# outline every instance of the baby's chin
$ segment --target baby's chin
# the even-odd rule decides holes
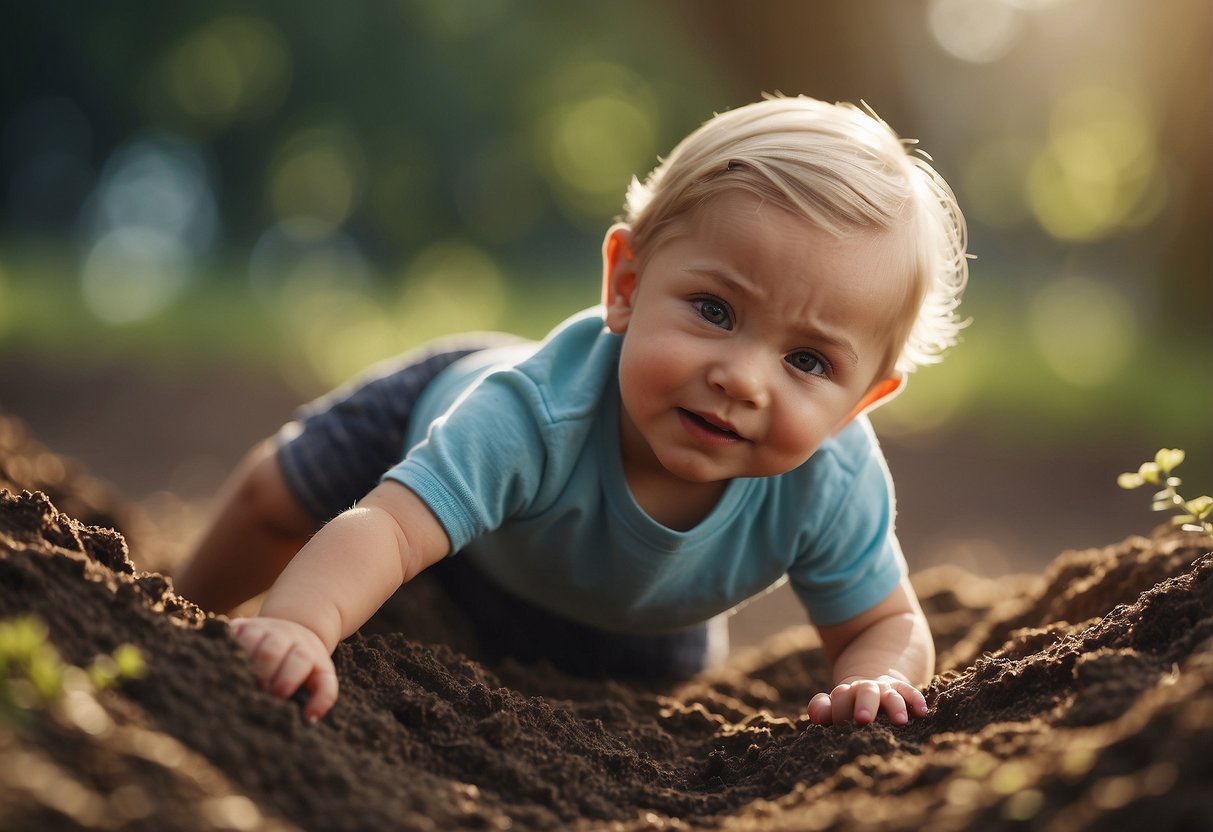
[[[667,462],[662,459],[662,465],[670,475],[691,485],[706,485],[714,483],[723,484],[738,478],[762,478],[778,476],[794,470],[804,464],[807,459],[794,464],[770,465],[734,466],[730,467],[680,463],[676,461]]]

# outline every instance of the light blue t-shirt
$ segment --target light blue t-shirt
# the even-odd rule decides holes
[[[712,512],[690,531],[675,531],[652,520],[635,502],[626,484],[620,455],[618,365],[622,337],[606,330],[600,308],[570,318],[543,342],[483,351],[458,361],[431,382],[415,407],[403,460],[384,475],[414,490],[436,515],[459,556],[473,558],[477,567],[505,589],[541,607],[592,626],[619,632],[662,632],[692,625],[731,609],[788,578],[814,624],[833,624],[861,614],[889,595],[906,571],[894,530],[892,488],[885,463],[867,419],[859,418],[830,439],[801,467],[777,477],[732,479]]]

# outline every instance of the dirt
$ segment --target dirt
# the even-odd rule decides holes
[[[53,703],[0,717],[0,828],[173,830],[550,829],[603,830],[686,829],[776,830],[1213,829],[1213,540],[1169,527],[1104,548],[1064,552],[1040,575],[991,579],[937,566],[913,576],[938,641],[938,673],[926,691],[932,714],[907,726],[810,726],[803,712],[810,695],[828,686],[827,666],[810,628],[791,626],[695,680],[666,688],[573,679],[545,666],[485,665],[441,643],[442,633],[412,628],[406,619],[383,619],[337,648],[341,701],[319,726],[306,725],[297,704],[260,692],[222,617],[209,616],[172,590],[172,558],[192,514],[170,503],[137,504],[40,443],[13,420],[0,420],[0,619],[36,614],[65,661],[81,667],[122,644],[136,645],[146,657],[146,675],[94,693],[79,690]]]

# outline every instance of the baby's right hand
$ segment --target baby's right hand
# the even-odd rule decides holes
[[[329,710],[337,699],[338,685],[335,669],[330,653],[317,635],[301,624],[283,619],[255,617],[232,619],[231,628],[235,639],[248,654],[254,671],[263,689],[283,698],[290,697],[302,684],[311,693],[303,714],[310,722],[315,722]]]

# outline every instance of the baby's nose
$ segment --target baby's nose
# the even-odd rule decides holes
[[[708,380],[710,385],[732,399],[757,407],[765,407],[769,402],[766,382],[760,363],[745,350],[731,350],[729,355],[716,362],[709,371]]]

